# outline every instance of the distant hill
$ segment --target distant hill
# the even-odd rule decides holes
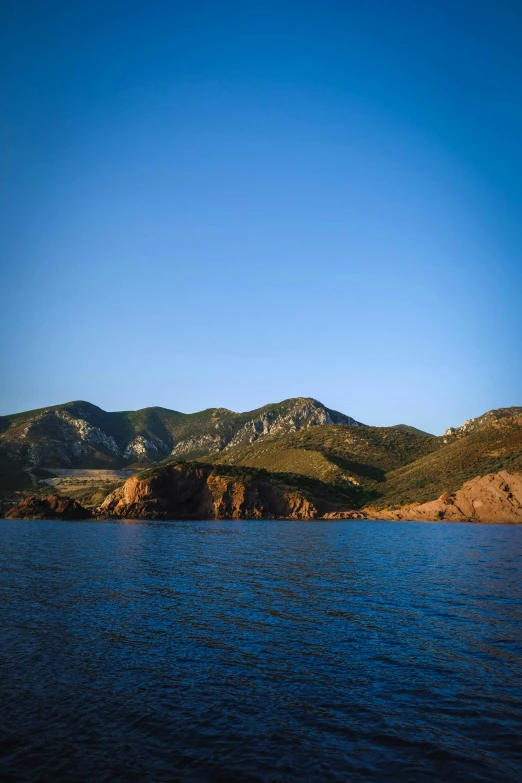
[[[444,432],[443,436],[444,442],[450,442],[455,439],[460,438],[487,427],[504,419],[511,419],[515,416],[522,415],[522,407],[514,407],[493,409],[478,417],[467,420],[464,424],[456,428],[450,427]]]
[[[209,462],[230,465],[235,464],[277,472],[293,472],[341,486],[347,482],[359,487],[361,502],[378,509],[434,500],[445,492],[455,492],[471,479],[491,473],[522,471],[522,408],[514,407],[490,412],[441,437],[424,434],[406,426],[385,428],[362,426],[355,428],[325,426],[293,433],[206,457]]]
[[[271,435],[284,433],[315,425],[335,423],[356,426],[360,423],[309,398],[294,398],[243,413],[237,413],[221,408],[212,408],[190,415],[156,406],[135,411],[107,412],[87,401],[78,401],[17,414],[0,417],[0,486],[30,486],[32,477],[26,472],[48,467],[63,468],[122,468],[132,465],[144,467],[170,457],[193,459],[204,454],[251,443]]]
[[[0,418],[0,499],[5,507],[19,499],[17,492],[69,494],[90,508],[97,506],[109,490],[116,490],[124,479],[108,481],[106,471],[98,481],[50,481],[54,488],[38,483],[50,477],[46,469],[129,469],[137,470],[197,462],[206,465],[213,477],[241,475],[245,481],[260,472],[272,476],[261,480],[297,488],[309,497],[326,498],[338,508],[345,502],[352,509],[395,509],[410,504],[422,504],[457,490],[476,477],[505,472],[522,473],[522,406],[493,410],[437,437],[403,424],[387,427],[367,426],[310,398],[294,398],[240,414],[218,407],[191,414],[156,407],[133,411],[109,413],[87,402],[79,401]]]
[[[432,435],[429,433],[409,425],[403,424],[399,424],[397,425],[393,425],[392,429],[402,430],[400,431],[409,432],[418,435],[423,436],[427,436]]]
[[[351,427],[344,425],[329,425],[306,429],[276,437],[271,437],[251,445],[232,448],[217,454],[206,456],[205,461],[228,465],[238,465],[264,469],[271,472],[296,473],[330,483],[360,485],[370,482],[384,482],[387,472],[409,463],[422,456],[440,448],[441,440],[431,435],[422,436],[396,427],[373,427],[367,426]]]
[[[409,503],[421,503],[438,498],[444,492],[456,492],[467,481],[476,477],[505,470],[513,472],[522,471],[522,408],[515,407],[490,412],[466,425],[444,435],[439,449],[423,456],[411,463],[386,473],[386,482],[381,489],[376,507],[400,506]]]

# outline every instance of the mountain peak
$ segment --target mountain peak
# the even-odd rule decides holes
[[[332,410],[311,397],[298,397],[266,405],[256,410],[239,413],[221,407],[188,414],[160,407],[151,407],[133,411],[107,412],[86,400],[77,400],[24,413],[2,417],[0,423],[0,458],[24,467],[73,468],[122,468],[132,464],[151,464],[171,456],[191,459],[240,445],[245,445],[264,438],[322,424],[342,424],[356,426],[359,422],[337,411]]]
[[[443,438],[449,439],[462,437],[488,426],[496,422],[516,416],[522,415],[522,407],[516,406],[511,406],[513,407],[493,409],[480,416],[466,420],[460,427],[448,427],[443,434]]]

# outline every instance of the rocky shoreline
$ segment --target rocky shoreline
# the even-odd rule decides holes
[[[375,518],[386,520],[459,521],[496,523],[522,523],[522,475],[502,471],[498,473],[475,478],[465,483],[462,488],[455,493],[444,493],[436,500],[420,504],[410,504],[397,509],[388,509],[373,512]],[[371,509],[365,509],[371,515]]]
[[[181,519],[227,519],[340,520],[345,519],[443,521],[502,523],[522,523],[522,475],[505,471],[476,478],[467,482],[455,493],[445,493],[436,500],[421,504],[411,504],[395,509],[376,510],[370,507],[359,509],[343,508],[281,481],[275,482],[269,476],[255,475],[248,477],[221,474],[209,465],[180,463],[132,476],[122,486],[110,493],[97,508],[89,510],[70,498],[54,495],[45,497],[31,496],[21,501],[5,515],[11,519]]]

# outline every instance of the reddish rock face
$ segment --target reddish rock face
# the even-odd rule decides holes
[[[133,476],[121,487],[108,496],[99,509],[99,514],[131,518],[239,519],[279,518],[296,519],[312,519],[318,516],[317,508],[298,489],[273,484],[262,478],[255,477],[244,479],[219,473],[211,466],[201,466],[186,464],[177,464],[164,467],[148,476]]]
[[[522,474],[503,471],[499,473],[476,478],[466,483],[454,494],[444,493],[439,499],[421,504],[411,504],[396,510],[373,511],[370,507],[362,511],[326,509],[322,503],[318,507],[297,488],[278,482],[274,483],[262,476],[238,477],[217,472],[212,465],[174,464],[141,477],[133,476],[121,487],[108,496],[98,510],[98,515],[140,519],[267,519],[274,518],[295,520],[328,519],[357,519],[364,518],[389,520],[452,521],[467,521],[501,523],[522,523]],[[25,499],[7,513],[7,519],[87,519],[93,515],[71,498],[53,495],[48,497],[33,496]]]
[[[422,504],[405,506],[397,510],[373,512],[367,508],[368,514],[377,519],[434,521],[438,520],[487,522],[498,523],[522,523],[522,474],[502,471],[498,473],[475,478],[467,482],[454,494],[444,493],[439,499]]]
[[[23,500],[6,514],[6,517],[12,519],[53,519],[74,520],[91,518],[91,513],[78,503],[70,498],[56,495],[45,497],[32,496]]]

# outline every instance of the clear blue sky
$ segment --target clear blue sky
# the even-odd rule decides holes
[[[189,412],[213,405],[243,411],[291,396],[312,396],[369,424],[409,423],[437,433],[494,407],[522,404],[522,47],[522,5],[504,0],[319,1],[84,0],[3,1],[0,43],[3,108],[1,156],[2,360],[0,414],[83,398],[110,410],[159,405]]]

